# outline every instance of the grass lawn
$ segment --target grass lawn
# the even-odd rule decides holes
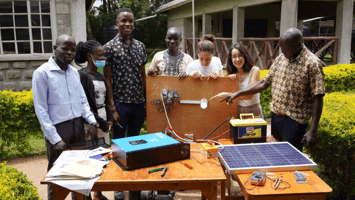
[[[38,155],[45,154],[46,150],[45,142],[43,138],[30,137],[29,142],[31,144],[31,148],[26,152],[24,154],[20,154],[18,150],[17,152],[16,145],[14,145],[14,144],[10,146],[5,146],[4,149],[5,153],[6,151],[10,152],[2,159],[0,157],[0,160],[7,160],[19,157],[23,157],[31,155]],[[1,143],[1,139],[0,141]]]

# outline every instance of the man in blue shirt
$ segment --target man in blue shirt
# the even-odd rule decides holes
[[[69,144],[85,141],[84,119],[91,125],[88,131],[88,135],[92,138],[97,138],[97,129],[98,125],[88,103],[87,98],[81,84],[79,74],[77,70],[69,64],[72,62],[75,56],[76,46],[75,40],[70,35],[62,35],[57,38],[56,43],[53,47],[54,55],[48,61],[42,65],[34,72],[32,81],[33,97],[35,111],[44,133],[46,146],[47,150],[48,166],[47,170],[51,170],[50,169],[63,150],[67,149]],[[52,199],[52,191],[50,185],[48,187],[48,199]]]

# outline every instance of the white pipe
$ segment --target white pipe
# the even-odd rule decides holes
[[[194,0],[192,0],[192,16],[193,32],[193,46],[192,44],[193,48],[193,59],[196,59],[195,48],[195,19],[194,4]]]
[[[144,20],[151,18],[153,18],[157,16],[157,14],[154,15],[142,18],[135,20],[135,22],[136,22]]]

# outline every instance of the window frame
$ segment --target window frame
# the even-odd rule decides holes
[[[31,8],[30,1],[38,1],[40,5],[42,0],[1,0],[5,2],[12,2],[12,6],[13,12],[11,13],[0,13],[0,15],[11,15],[13,19],[13,27],[0,27],[0,30],[7,29],[14,30],[14,40],[6,40],[5,43],[11,42],[15,44],[15,54],[3,54],[3,45],[4,41],[2,39],[0,33],[0,61],[14,60],[40,60],[47,59],[54,53],[44,53],[44,42],[52,42],[52,48],[55,43],[55,38],[57,38],[56,10],[55,7],[55,0],[43,0],[49,2],[50,11],[48,14],[42,12],[40,8],[38,13],[31,13]],[[27,13],[14,13],[14,1],[25,1],[27,8]],[[26,54],[18,54],[18,42],[30,42],[30,53]],[[28,27],[16,27],[15,16],[28,16]],[[29,40],[17,40],[16,35],[16,29],[27,29],[29,32]],[[31,19],[31,14],[36,14],[40,16],[40,26],[32,26]],[[32,30],[34,28],[39,28],[41,33],[41,40],[34,40]],[[48,15],[50,18],[51,26],[42,26],[42,15]],[[43,28],[50,28],[52,37],[51,39],[43,39]],[[33,42],[41,42],[42,48],[42,53],[34,53],[34,46]]]

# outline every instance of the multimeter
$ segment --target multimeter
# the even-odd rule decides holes
[[[250,179],[251,185],[253,185],[261,186],[265,185],[266,177],[265,179],[265,174],[260,171],[257,171],[253,172],[253,173],[251,177],[251,181]]]

